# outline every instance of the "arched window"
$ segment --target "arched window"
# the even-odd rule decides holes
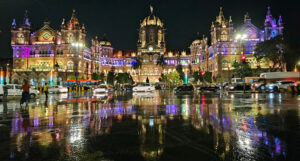
[[[221,41],[227,41],[227,32],[226,31],[222,31],[221,34]]]
[[[73,70],[74,64],[72,61],[69,61],[67,64],[67,69],[69,70]]]

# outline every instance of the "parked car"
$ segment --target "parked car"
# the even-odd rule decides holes
[[[8,96],[22,96],[22,85],[14,84],[8,84],[6,85],[8,89]],[[32,99],[33,99],[40,94],[39,91],[31,87],[29,92],[31,100]],[[0,96],[3,96],[3,85],[0,85]]]
[[[122,88],[123,91],[128,91],[126,92],[131,91],[133,90],[133,86],[131,85],[124,85]]]
[[[59,86],[51,86],[48,90],[49,93],[67,93],[68,92],[68,88],[67,87]]]
[[[175,93],[189,92],[193,92],[194,90],[194,89],[193,85],[188,84],[184,84],[184,85],[179,86],[175,88]]]
[[[297,83],[293,81],[277,81],[276,84],[279,89],[283,89],[287,90],[289,88],[287,87],[293,86],[297,86]]]
[[[210,86],[206,87],[201,87],[197,88],[198,90],[205,91],[209,91],[216,92],[220,90],[220,87],[215,87]]]
[[[155,90],[155,87],[148,83],[142,83],[140,84],[139,84],[135,87],[133,89],[134,92],[150,92]]]
[[[266,88],[260,87],[264,89],[264,91],[269,92],[278,92],[279,91],[279,87],[278,87],[277,83],[268,83],[270,84],[266,84],[265,87]]]
[[[243,91],[244,89],[244,84],[231,84],[233,85],[229,85],[227,88],[227,90],[232,91]],[[251,90],[251,86],[246,84],[245,85],[245,91]]]
[[[108,93],[110,91],[108,86],[106,85],[101,85],[99,86],[93,90],[94,95],[95,94],[100,93]]]

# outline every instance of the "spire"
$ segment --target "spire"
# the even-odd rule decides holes
[[[65,18],[63,18],[61,25],[63,25],[61,26],[65,25]]]
[[[13,18],[12,27],[14,29],[15,29],[17,25],[16,22],[15,18],[14,20]]]
[[[150,5],[150,13],[153,14],[153,11],[154,9],[152,5]]]
[[[79,22],[76,16],[76,11],[77,10],[73,9],[73,12],[70,20],[68,25],[68,29],[70,30],[75,29],[79,29]]]
[[[279,16],[278,23],[279,26],[282,26],[283,24],[282,16]]]
[[[224,22],[225,20],[225,18],[223,13],[223,9],[224,8],[220,7],[219,15],[217,16],[216,21],[217,23],[218,21],[220,25],[221,24],[223,20]]]
[[[46,17],[44,21],[44,25],[50,25],[50,21],[48,17]]]
[[[268,8],[267,15],[271,15],[271,7],[269,6],[268,5],[267,10]]]
[[[269,6],[266,8],[268,9],[265,21],[265,26],[271,25],[273,20],[273,18],[271,14],[271,7]]]
[[[74,18],[76,18],[76,10],[74,8],[73,11],[71,19]]]
[[[244,16],[244,23],[251,21],[250,17],[248,12],[246,12],[246,14]]]
[[[84,34],[86,32],[86,28],[84,24],[82,24],[81,29],[81,30]]]
[[[25,11],[23,23],[23,26],[26,27],[30,27],[31,26],[28,16],[28,12],[26,9]]]

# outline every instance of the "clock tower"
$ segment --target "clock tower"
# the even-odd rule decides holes
[[[160,18],[155,15],[154,15],[152,6],[150,6],[150,15],[146,17],[143,21],[141,21],[139,30],[138,31],[139,36],[137,44],[137,56],[139,57],[143,64],[141,69],[139,69],[139,82],[146,82],[147,80],[153,83],[154,82],[158,82],[161,75],[162,69],[162,67],[158,66],[157,63],[158,58],[165,53],[166,49],[165,40],[165,30],[164,25]]]
[[[138,55],[144,57],[142,58],[153,57],[154,55],[154,58],[164,54],[165,50],[165,30],[164,25],[160,18],[154,15],[152,6],[150,6],[150,15],[145,18],[140,24],[139,35],[139,37],[137,45],[138,51]],[[145,62],[151,61],[153,60],[145,60]]]

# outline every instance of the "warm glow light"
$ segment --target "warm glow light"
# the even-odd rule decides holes
[[[243,40],[247,38],[249,36],[246,34],[237,34],[235,38],[237,40]]]
[[[293,71],[295,72],[298,72],[298,69],[296,68],[295,67]]]

